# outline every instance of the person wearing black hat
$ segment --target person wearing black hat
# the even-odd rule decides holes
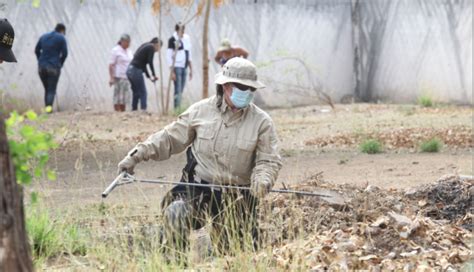
[[[9,62],[17,62],[17,61],[11,49],[12,49],[14,38],[14,30],[10,23],[9,23],[7,19],[0,19],[0,63],[4,62],[2,61]]]
[[[52,107],[56,93],[56,88],[60,75],[60,71],[63,66],[68,54],[67,45],[65,34],[66,28],[64,24],[59,23],[56,26],[54,31],[42,35],[37,44],[35,49],[35,53],[37,57],[39,69],[39,75],[45,89],[45,105]]]

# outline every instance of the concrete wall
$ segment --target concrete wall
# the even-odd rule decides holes
[[[472,101],[472,1],[468,0],[365,0],[261,1],[234,0],[211,12],[209,49],[212,57],[221,39],[226,37],[249,50],[251,59],[258,65],[261,79],[269,86],[258,97],[259,103],[269,106],[285,106],[318,102],[317,91],[325,91],[337,102],[343,97],[358,94],[361,98],[408,102],[414,101],[419,94],[426,93],[445,101],[461,102]],[[39,107],[43,105],[43,89],[37,74],[36,60],[33,52],[35,44],[40,35],[51,30],[58,21],[66,23],[70,53],[62,73],[58,88],[58,97],[61,110],[83,110],[87,107],[99,110],[112,110],[112,89],[108,87],[107,61],[111,50],[121,33],[128,32],[132,37],[132,50],[158,33],[158,18],[151,13],[150,0],[140,0],[134,8],[124,0],[43,0],[39,8],[31,7],[31,1],[1,0],[7,5],[0,15],[8,18],[14,26],[16,33],[14,47],[19,63],[2,65],[0,72],[0,89],[5,90],[8,96],[22,99],[32,106]],[[200,98],[202,77],[202,33],[203,17],[188,23],[187,32],[192,38],[194,52],[193,63],[195,70],[194,77],[185,88],[185,102],[192,103]],[[176,8],[162,16],[164,41],[171,35],[176,20],[183,17],[185,11]],[[153,85],[147,82],[150,110],[158,109]],[[210,78],[212,82],[220,67],[211,61]],[[159,67],[159,57],[155,55],[155,68]],[[353,24],[354,14],[359,14],[359,20]],[[164,79],[168,78],[168,69],[164,67]],[[355,77],[360,77],[359,86],[355,85]],[[360,69],[356,76],[354,69],[357,65]],[[164,61],[164,50],[161,54]]]

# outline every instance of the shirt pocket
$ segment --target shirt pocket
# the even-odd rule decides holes
[[[216,132],[216,131],[213,127],[209,126],[210,127],[203,127],[197,130],[197,141],[198,151],[205,152],[212,152],[213,150],[213,146],[215,138]]]
[[[255,163],[256,150],[257,140],[245,139],[237,139],[236,143],[236,147],[234,155],[234,160],[233,165],[235,165],[234,172],[242,178],[247,179],[249,178],[253,167],[254,167]]]
[[[256,140],[244,139],[237,139],[237,143],[236,143],[239,150],[241,150],[241,152],[254,152],[256,148]]]

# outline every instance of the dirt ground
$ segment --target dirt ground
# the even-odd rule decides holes
[[[291,184],[304,181],[321,172],[327,182],[360,185],[370,184],[385,188],[407,188],[432,182],[446,174],[473,175],[473,139],[472,135],[473,121],[473,107],[446,106],[435,108],[423,108],[411,105],[394,105],[354,104],[350,105],[336,105],[335,111],[326,106],[315,106],[287,109],[268,110],[275,122],[281,142],[281,152],[285,162],[276,186],[281,187],[281,183]],[[162,117],[156,114],[133,113],[71,112],[53,113],[41,126],[53,132],[60,146],[52,155],[51,167],[57,171],[57,181],[36,183],[33,189],[42,194],[46,204],[57,207],[93,204],[102,202],[101,193],[116,175],[116,165],[136,143],[162,128],[176,117]],[[118,188],[104,201],[111,203],[147,203],[158,201],[167,188],[154,185],[137,184]],[[184,154],[179,154],[165,162],[144,162],[136,168],[136,176],[147,178],[165,177],[170,180],[178,181],[181,170],[185,163]],[[361,153],[358,148],[360,141],[370,137],[380,138],[384,146],[384,153],[371,155]],[[431,137],[440,138],[445,143],[440,153],[419,153],[419,143]]]

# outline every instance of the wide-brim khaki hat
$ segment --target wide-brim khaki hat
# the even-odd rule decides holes
[[[215,77],[215,84],[222,85],[226,83],[236,83],[251,87],[257,89],[264,88],[265,86],[262,82],[258,81],[257,78],[256,66],[251,62],[243,58],[236,57],[229,60],[224,64],[222,72],[217,73]]]

